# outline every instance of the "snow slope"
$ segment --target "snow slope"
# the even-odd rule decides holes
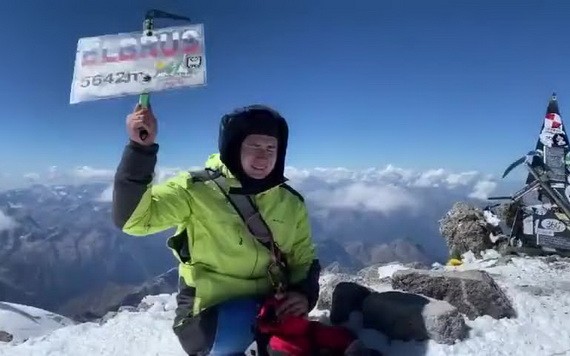
[[[369,346],[379,349],[386,355],[503,355],[516,356],[543,355],[547,356],[570,355],[570,262],[552,259],[515,257],[505,265],[500,264],[497,254],[487,253],[484,260],[473,260],[459,267],[434,265],[435,269],[483,269],[490,273],[511,298],[519,318],[498,320],[485,316],[472,321],[465,319],[471,329],[469,338],[454,345],[444,345],[433,342],[405,342],[395,341],[388,343],[383,336],[372,330],[359,330],[360,335]],[[171,330],[171,324],[176,303],[173,294],[146,297],[144,303],[151,307],[144,311],[122,311],[102,325],[94,323],[86,323],[60,328],[43,337],[33,338],[24,343],[0,346],[0,355],[181,355],[185,355]],[[389,285],[372,280],[370,286],[380,291],[391,289]],[[398,268],[393,267],[379,271],[382,278]],[[321,315],[324,311],[313,311],[313,316]],[[358,328],[357,317],[351,327]]]
[[[149,310],[137,312],[122,311],[102,325],[92,322],[79,324],[58,329],[42,337],[34,338],[18,345],[0,345],[0,355],[12,356],[67,355],[185,355],[171,329],[176,303],[174,295],[161,294],[163,295],[145,297],[144,302],[151,305]]]
[[[18,343],[30,337],[35,337],[47,334],[56,329],[75,324],[69,319],[64,317],[38,308],[12,303],[0,302],[0,330],[10,333],[13,337],[13,343]]]

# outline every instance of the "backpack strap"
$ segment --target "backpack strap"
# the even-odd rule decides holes
[[[268,268],[268,275],[273,286],[277,292],[283,292],[287,287],[289,282],[288,267],[284,256],[274,240],[272,233],[269,227],[262,217],[254,203],[251,196],[242,194],[228,193],[229,189],[227,182],[224,176],[218,172],[207,169],[191,175],[198,179],[213,180],[237,212],[246,225],[251,234],[265,247],[270,251],[272,262]]]
[[[190,171],[191,179],[192,182],[205,182],[219,177],[222,176],[221,172],[207,169],[201,169],[203,170]]]

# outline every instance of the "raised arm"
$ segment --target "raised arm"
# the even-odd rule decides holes
[[[162,183],[152,185],[159,146],[154,141],[156,137],[156,120],[150,109],[144,109],[137,106],[134,112],[127,117],[127,129],[130,139],[124,150],[115,175],[113,193],[113,218],[115,225],[127,234],[140,236],[156,233],[176,226],[183,222],[191,213],[191,197],[188,189],[189,174],[184,172]],[[140,128],[147,130],[148,135],[143,141],[138,135]]]

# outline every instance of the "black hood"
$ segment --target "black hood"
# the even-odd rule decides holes
[[[220,159],[240,182],[242,186],[241,192],[245,194],[255,194],[273,187],[282,183],[287,180],[284,176],[285,161],[288,139],[288,126],[285,119],[276,111],[266,106],[260,105],[253,105],[238,109],[222,117],[220,124],[218,146],[219,144]],[[277,157],[274,169],[269,176],[261,180],[251,178],[246,175],[242,167],[240,157],[241,145],[246,136],[252,134],[262,134],[276,137],[278,141],[278,146]]]

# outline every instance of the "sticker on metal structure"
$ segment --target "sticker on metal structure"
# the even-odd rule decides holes
[[[203,24],[188,25],[154,29],[152,35],[148,36],[141,31],[111,35],[83,38],[78,41],[70,99],[71,104],[87,101],[119,97],[186,87],[197,87],[206,85],[206,60]]]
[[[539,136],[540,141],[543,145],[547,147],[551,147],[552,146],[552,142],[554,135],[554,134],[546,132],[542,132]]]
[[[542,228],[556,232],[563,232],[566,228],[566,224],[559,220],[553,219],[543,219],[541,223]]]
[[[545,247],[558,248],[556,249],[570,250],[570,238],[558,235],[551,236],[545,235],[537,234],[537,245]]]
[[[539,216],[543,216],[547,214],[547,210],[546,207],[542,206],[543,205],[533,206],[532,208],[535,214]]]
[[[537,234],[550,236],[554,236],[555,234],[556,233],[552,230],[545,229],[539,228],[537,228],[536,231]]]
[[[560,134],[556,133],[558,134],[554,134],[552,138],[552,145],[555,147],[566,147],[568,144],[568,142],[567,142],[564,134]]]
[[[560,147],[545,147],[544,163],[548,167],[547,174],[550,179],[554,181],[561,182],[565,182],[567,178],[566,174],[565,155],[565,150]]]
[[[566,224],[570,223],[570,219],[562,212],[556,212],[552,215],[554,215],[556,219],[560,220]]]
[[[533,217],[531,214],[523,219],[523,233],[527,235],[532,235],[534,234],[534,230]]]
[[[555,113],[549,113],[545,115],[544,122],[544,129],[547,130],[554,132],[558,132],[562,133],[563,129],[562,120],[559,114]]]

